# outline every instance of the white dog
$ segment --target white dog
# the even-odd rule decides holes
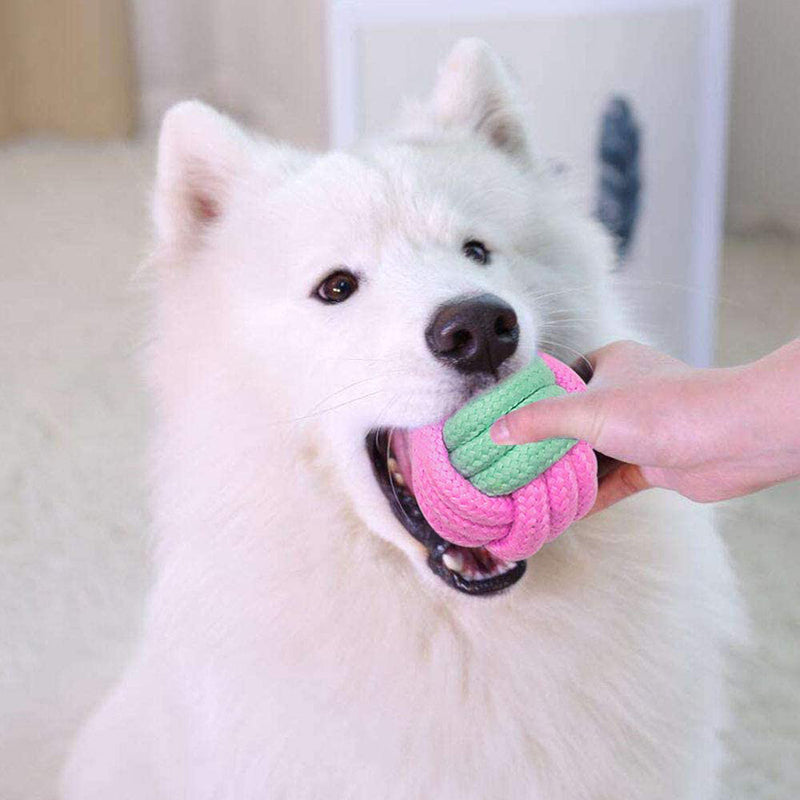
[[[153,265],[158,286],[154,337],[149,368],[159,418],[153,459],[156,575],[138,656],[79,738],[63,779],[66,800],[344,800],[511,800],[705,800],[714,796],[725,702],[722,680],[724,650],[740,623],[727,557],[707,511],[666,493],[648,493],[579,523],[523,566],[482,559],[474,571],[447,568],[477,559],[458,547],[443,561],[443,545],[421,517],[392,453],[389,433],[441,419],[483,387],[523,366],[537,349],[557,341],[580,352],[624,335],[606,279],[612,250],[600,228],[575,209],[531,150],[508,77],[486,44],[461,41],[444,65],[432,97],[394,137],[322,156],[252,139],[228,120],[195,101],[169,111],[161,135],[155,209],[159,242]],[[443,309],[463,320],[452,346],[433,346],[431,334]],[[500,320],[494,335],[469,328],[474,315]]]

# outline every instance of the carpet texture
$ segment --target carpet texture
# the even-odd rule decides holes
[[[151,177],[151,148],[123,144],[88,146],[35,142],[0,150],[0,479],[0,796],[4,800],[54,800],[54,781],[70,734],[121,668],[135,635],[148,582],[143,452],[147,425],[146,405],[136,374],[136,354],[144,326],[143,301],[135,276],[150,234],[146,204]],[[736,719],[727,735],[732,755],[721,800],[789,800],[800,796],[800,561],[800,488],[793,484],[726,504],[721,510],[726,538],[730,544],[754,622],[755,648],[735,656],[731,667]],[[724,364],[752,358],[800,332],[800,246],[777,239],[729,240],[724,256],[719,355]]]

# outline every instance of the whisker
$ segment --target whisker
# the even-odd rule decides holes
[[[404,370],[396,370],[391,372],[378,375],[374,375],[351,383],[338,389],[322,398],[313,406],[311,410],[314,411],[326,402],[332,398],[352,388],[374,380],[381,380],[391,375],[404,373]]]
[[[733,299],[725,295],[716,294],[685,284],[654,279],[626,277],[624,273],[618,273],[612,280],[618,288],[623,290],[628,287],[639,288],[659,288],[670,289],[696,295],[718,303],[737,308],[745,308],[745,303]],[[535,287],[524,287],[522,291],[533,300],[541,300],[556,296],[589,291],[596,287],[596,282],[574,286],[555,291],[537,292]]]
[[[542,326],[551,326],[566,323],[572,323],[577,322],[588,323],[599,322],[601,318],[595,317],[585,317],[581,317],[563,318],[547,319],[543,321]]]
[[[586,365],[588,369],[588,375],[592,375],[594,370],[593,366],[583,353],[563,343],[543,338],[538,338],[539,343],[556,348],[561,349],[576,357]]]
[[[712,300],[735,306],[744,306],[743,303],[734,300],[724,295],[715,294],[686,284],[679,283],[654,279],[622,277],[619,282],[624,286],[633,286],[637,288],[665,288],[692,294]]]
[[[541,300],[572,293],[577,293],[591,290],[596,285],[592,284],[584,284],[553,291],[537,292],[536,287],[525,287],[523,290],[524,293],[530,295],[532,300]]]
[[[376,417],[376,420],[373,429],[378,429],[383,427],[383,422],[382,418],[386,415],[400,395],[398,393],[393,395],[387,403],[383,407]],[[348,465],[352,465],[355,460],[359,457],[359,453],[363,454],[363,450],[354,450],[349,456],[347,461]]]
[[[400,360],[400,356],[380,357],[360,357],[344,356],[339,360],[349,361],[368,362],[372,363],[377,362],[381,362],[396,363]]]
[[[398,392],[391,397],[389,401],[381,410],[376,417],[376,428],[384,427],[383,424],[385,418],[392,407],[401,396]]]
[[[383,393],[386,389],[380,389],[373,392],[365,394],[360,396],[317,411],[313,411],[307,414],[286,420],[280,421],[275,424],[285,424],[297,422],[313,418],[367,398]]]

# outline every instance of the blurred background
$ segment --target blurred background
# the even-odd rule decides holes
[[[727,365],[754,359],[800,333],[800,2],[792,0],[404,0],[0,0],[0,671],[0,799],[54,800],[54,783],[69,737],[123,664],[134,639],[148,582],[146,490],[143,467],[148,412],[136,368],[146,325],[146,299],[135,277],[150,244],[149,198],[158,120],[173,101],[199,96],[269,135],[310,147],[342,146],[388,127],[405,97],[428,91],[438,63],[458,37],[481,36],[513,67],[530,107],[530,124],[541,152],[572,184],[580,201],[619,238],[616,280],[644,337],[693,363]],[[800,796],[800,490],[795,483],[725,504],[719,512],[754,623],[753,648],[735,653],[730,677],[734,700],[724,798],[786,800]]]

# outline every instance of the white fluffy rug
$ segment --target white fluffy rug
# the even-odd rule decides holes
[[[149,227],[146,206],[151,167],[150,150],[130,145],[81,146],[39,142],[0,150],[0,371],[0,787],[0,800],[54,800],[54,782],[69,735],[119,669],[134,636],[147,583],[143,465],[146,407],[136,376],[135,360],[143,323],[143,300],[133,277],[146,247]],[[729,736],[733,758],[726,777],[725,800],[789,800],[800,796],[800,597],[796,572],[800,559],[800,491],[795,484],[726,505],[724,523],[756,625],[755,651],[737,655],[732,670],[736,707],[736,723]],[[721,352],[726,363],[748,358],[787,338],[800,306],[800,249],[777,241],[728,243],[723,294]]]
[[[5,800],[50,800],[66,741],[101,689],[113,678],[135,630],[146,580],[144,495],[141,469],[145,406],[135,375],[136,336],[141,328],[137,297],[130,284],[147,233],[146,199],[150,165],[140,153],[120,146],[91,149],[40,143],[4,151],[0,160],[0,298],[0,642],[0,799]]]

